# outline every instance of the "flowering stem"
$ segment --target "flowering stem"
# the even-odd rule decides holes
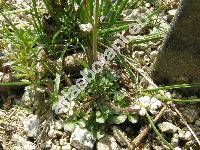
[[[96,61],[97,57],[97,44],[98,30],[98,25],[99,21],[98,23],[99,15],[99,0],[95,0],[94,15],[94,21],[92,33],[92,62]],[[90,64],[90,68],[91,66],[93,64]]]

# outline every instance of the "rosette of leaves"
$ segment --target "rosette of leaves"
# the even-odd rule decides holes
[[[86,128],[93,133],[94,136],[99,139],[103,137],[106,131],[110,125],[119,124],[120,124],[124,122],[128,119],[130,122],[135,123],[137,122],[137,118],[138,117],[133,114],[127,113],[121,113],[111,108],[110,105],[114,105],[121,108],[127,107],[131,104],[130,103],[125,97],[123,92],[120,88],[116,81],[117,81],[117,74],[113,72],[105,71],[102,74],[97,76],[96,79],[89,84],[85,91],[82,92],[75,101],[78,106],[74,111],[73,115],[66,119],[65,125],[65,129],[71,131],[74,129],[76,124],[77,124],[82,127]]]

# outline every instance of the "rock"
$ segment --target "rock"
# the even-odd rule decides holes
[[[188,123],[192,123],[197,119],[199,119],[198,114],[196,110],[195,110],[188,109],[184,111],[183,114],[184,117],[187,122]]]
[[[184,140],[185,131],[182,131],[179,127],[178,130],[178,134],[180,139]]]
[[[33,138],[37,137],[37,133],[39,129],[39,121],[36,115],[31,115],[33,114],[30,115],[26,118],[25,118],[23,122],[25,131],[27,131],[28,135],[26,136],[30,137],[34,137]]]
[[[68,143],[66,138],[62,138],[64,139],[60,139],[60,144],[61,146],[71,144],[69,143]]]
[[[15,134],[11,137],[16,141],[17,141],[17,143],[21,144],[17,146],[14,148],[16,149],[31,150],[35,150],[36,147],[32,142],[28,141],[23,137],[17,134]]]
[[[59,131],[60,130],[55,130],[53,125],[51,125],[49,131],[48,132],[48,136],[51,138],[58,138],[63,136],[63,132]]]
[[[2,118],[6,116],[6,114],[7,113],[3,112],[3,110],[0,110],[0,117],[2,117]]]
[[[145,7],[148,8],[152,7],[151,6],[151,4],[149,3],[145,3]]]
[[[45,149],[47,149],[51,148],[52,142],[53,141],[49,140],[45,142]]]
[[[55,131],[53,127],[54,126],[50,126],[50,128],[48,132],[48,136],[51,138],[55,138],[55,133],[54,135]]]
[[[92,150],[94,146],[94,144],[96,140],[96,139],[88,130],[80,128],[81,127],[77,126],[76,127],[74,131],[71,136],[70,140],[71,146],[72,146],[79,150]]]
[[[52,146],[50,150],[56,150],[57,146],[54,144],[52,144]]]
[[[61,120],[57,120],[59,121],[56,121],[54,125],[56,131],[57,130],[63,130],[63,126]]]
[[[192,135],[190,131],[183,131],[180,129],[178,129],[178,134],[180,139],[182,140],[186,140],[187,141],[191,140],[193,136]]]
[[[66,144],[68,145],[64,145],[60,148],[63,150],[71,150],[72,149],[70,143]]]
[[[163,150],[163,147],[159,146],[154,146],[154,149],[157,150]]]
[[[177,127],[171,123],[169,122],[164,122],[160,124],[159,123],[159,127],[162,132],[172,133],[172,134],[176,132],[177,131]]]
[[[56,130],[54,130],[55,137],[57,138],[61,138],[63,136],[63,132]]]
[[[174,147],[177,147],[179,143],[179,135],[176,133],[175,133],[172,138],[171,141],[171,145],[172,143]]]
[[[170,16],[174,16],[177,10],[178,9],[171,9],[173,10],[169,10],[168,13]]]
[[[181,148],[177,147],[175,147],[174,150],[183,150]]]
[[[196,125],[200,127],[200,120],[196,120],[195,125]]]
[[[62,147],[58,145],[56,146],[56,150],[62,150]]]
[[[134,51],[132,55],[133,58],[138,58],[144,56],[145,53],[142,51]]]
[[[154,57],[155,59],[158,54],[158,51],[154,50],[156,51],[152,51],[150,54],[150,56],[153,60]]]
[[[184,138],[186,138],[184,139],[188,141],[192,139],[192,135],[190,131],[186,131],[185,134]]]
[[[100,140],[99,141],[97,144],[97,150],[116,150],[118,146],[118,145],[114,137],[109,135],[107,135]]]

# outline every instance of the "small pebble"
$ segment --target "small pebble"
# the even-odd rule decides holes
[[[169,122],[164,122],[160,124],[159,123],[159,127],[162,132],[172,133],[172,134],[176,132],[177,131],[177,127],[171,123]]]
[[[150,3],[145,3],[145,7],[148,8],[152,7],[151,6]]]
[[[185,140],[187,140],[188,141],[192,139],[192,135],[190,131],[186,131],[185,136]]]
[[[200,127],[200,120],[196,120],[195,122],[195,126],[196,125]]]
[[[99,140],[99,142],[97,144],[97,150],[116,150],[118,146],[118,145],[114,137],[109,135],[106,135],[106,136]]]
[[[68,145],[63,145],[62,148],[62,150],[71,150],[72,149],[70,143],[66,144]]]
[[[177,10],[178,9],[171,9],[173,10],[169,10],[168,13],[169,15],[174,16]]]
[[[157,57],[158,53],[158,51],[154,50],[156,51],[152,51],[150,54],[150,57],[153,58]]]
[[[171,144],[172,143],[174,147],[178,146],[179,142],[179,135],[176,133],[175,133],[172,138],[171,140]]]
[[[58,130],[62,130],[63,128],[63,126],[61,120],[59,120],[55,122],[55,129]]]

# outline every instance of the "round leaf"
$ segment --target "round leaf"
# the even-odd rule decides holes
[[[66,131],[73,132],[76,126],[76,123],[65,123],[64,126],[64,131]]]
[[[117,116],[116,116],[112,118],[112,122],[115,124],[120,124],[124,122],[127,118],[127,115],[122,114]]]
[[[96,137],[98,140],[104,137],[105,136],[105,132],[101,130],[99,131],[98,131],[96,136],[98,137]]]
[[[78,125],[83,128],[86,126],[85,120],[82,119],[78,121]]]
[[[108,116],[106,113],[98,112],[96,114],[96,122],[101,123],[105,123]]]
[[[135,124],[136,123],[138,122],[138,117],[137,116],[129,115],[128,118],[129,121]]]

